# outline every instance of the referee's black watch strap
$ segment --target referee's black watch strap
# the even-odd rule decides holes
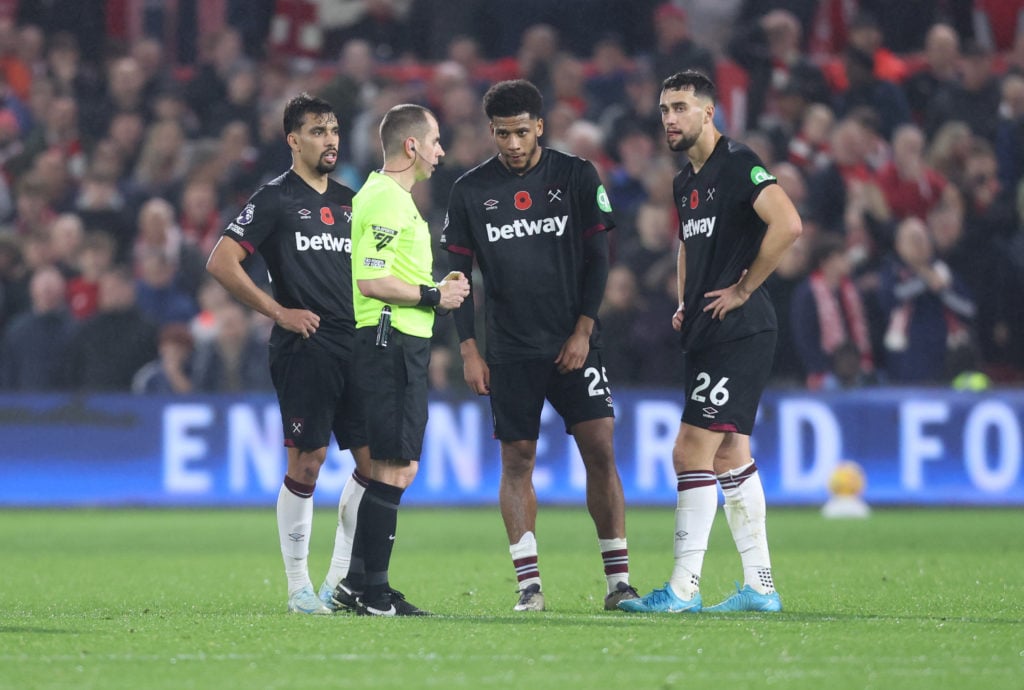
[[[439,288],[437,286],[425,285],[420,285],[420,300],[416,306],[428,306],[432,307],[437,306],[440,302],[441,296]]]

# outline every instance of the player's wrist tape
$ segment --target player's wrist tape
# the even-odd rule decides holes
[[[420,285],[420,299],[416,306],[436,306],[440,303],[441,295],[439,288],[435,286]]]

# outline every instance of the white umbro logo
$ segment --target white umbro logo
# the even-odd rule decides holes
[[[489,211],[497,208],[499,201],[494,199],[490,199],[486,201],[485,200],[484,205],[485,209]]]
[[[702,408],[703,415],[707,418],[714,418],[718,414],[719,410],[710,406]]]
[[[547,190],[547,194],[549,198],[549,203],[553,203],[556,201],[561,201],[562,191],[561,187]]]
[[[311,218],[312,213],[310,210],[303,208],[298,211],[298,214],[303,220]]]

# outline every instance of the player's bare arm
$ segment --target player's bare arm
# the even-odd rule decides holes
[[[460,343],[460,353],[463,360],[464,379],[468,387],[478,395],[490,395],[490,370],[479,350],[475,338],[470,338]]]
[[[685,291],[685,279],[686,271],[685,266],[686,260],[685,245],[680,241],[677,256],[677,291],[679,303],[677,309],[674,313],[671,320],[672,326],[675,331],[681,331],[682,326],[685,315],[685,307],[684,303]]]
[[[589,353],[591,335],[594,324],[594,319],[581,315],[578,319],[573,332],[563,345],[555,361],[559,372],[563,374],[580,369],[583,365]]]
[[[207,270],[234,297],[245,305],[274,320],[280,327],[308,338],[314,334],[319,326],[319,316],[309,310],[285,308],[255,284],[242,267],[242,263],[248,255],[247,251],[234,240],[222,237],[214,248],[207,262]]]
[[[712,312],[713,318],[721,320],[730,312],[745,303],[749,297],[767,278],[775,269],[784,254],[802,233],[802,223],[798,213],[785,191],[779,185],[770,185],[759,194],[754,204],[754,211],[768,225],[757,256],[749,268],[743,272],[737,282],[723,289],[707,292],[704,296],[713,300],[703,310]]]

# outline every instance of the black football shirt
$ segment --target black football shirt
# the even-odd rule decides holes
[[[745,145],[722,136],[708,159],[697,174],[689,162],[674,178],[673,191],[680,222],[679,237],[684,244],[686,253],[684,296],[685,308],[681,337],[684,350],[698,350],[713,344],[734,340],[760,332],[777,329],[776,315],[763,283],[741,307],[728,313],[722,321],[713,319],[710,312],[701,311],[712,301],[704,296],[706,292],[727,287],[737,282],[757,256],[767,225],[754,211],[753,203],[766,186],[777,183],[755,153]]]
[[[460,177],[452,187],[441,245],[447,251],[476,257],[484,278],[486,323],[486,355],[488,362],[504,362],[532,358],[555,358],[581,315],[585,271],[584,240],[597,232],[605,232],[615,227],[610,204],[594,166],[589,161],[544,147],[537,165],[523,176],[510,172],[496,155]],[[600,348],[599,324],[595,323],[590,348]]]
[[[223,235],[240,243],[251,254],[258,250],[267,265],[274,297],[285,308],[308,310],[320,316],[320,325],[310,342],[346,355],[350,352],[354,326],[351,273],[351,223],[353,190],[331,179],[324,194],[317,192],[290,169],[257,190],[240,213],[224,230]],[[272,350],[290,344],[298,335],[275,325],[269,342]]]

